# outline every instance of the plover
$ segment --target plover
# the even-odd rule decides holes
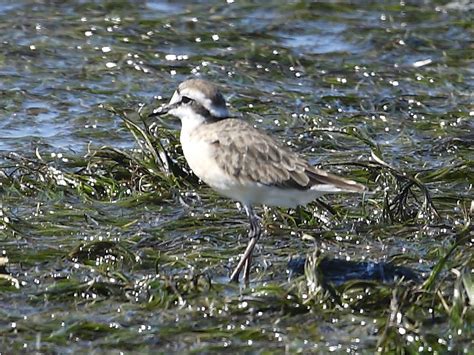
[[[253,249],[262,233],[261,222],[251,206],[262,205],[294,208],[299,205],[305,205],[325,194],[344,192],[362,192],[366,190],[365,186],[314,167],[299,155],[267,134],[259,130],[243,119],[231,118],[224,98],[217,87],[210,82],[199,79],[191,79],[182,82],[174,93],[169,103],[154,110],[149,116],[170,114],[179,118],[182,124],[180,139],[184,155],[192,171],[205,183],[222,195],[240,202],[244,208],[250,222],[248,246],[230,277],[230,281],[238,281],[241,271],[245,266],[244,279],[248,284]]]

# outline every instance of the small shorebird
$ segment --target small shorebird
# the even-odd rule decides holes
[[[251,207],[256,204],[262,204],[270,206],[293,207],[306,204],[325,194],[343,192],[362,192],[366,190],[365,186],[355,182],[326,172],[311,165],[304,159],[265,133],[255,128],[249,123],[241,119],[230,118],[225,99],[214,84],[200,79],[190,79],[181,83],[168,104],[154,110],[149,116],[169,114],[180,118],[182,125],[180,139],[184,155],[192,171],[204,182],[220,194],[238,201],[242,204],[249,219],[250,224],[248,245],[238,264],[230,276],[230,281],[238,281],[241,271],[245,266],[244,281],[248,283],[253,250],[262,232],[259,218]]]

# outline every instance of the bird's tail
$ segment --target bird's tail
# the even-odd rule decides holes
[[[367,187],[361,184],[351,180],[335,175],[314,167],[312,167],[306,171],[307,174],[310,179],[311,189],[314,190],[323,191],[328,193],[343,192],[358,192],[360,193],[368,191]]]

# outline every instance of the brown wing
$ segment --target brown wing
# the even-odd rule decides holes
[[[365,187],[352,181],[328,173],[312,166],[306,161],[277,141],[256,129],[243,120],[233,119],[228,119],[212,123],[214,134],[208,137],[211,143],[216,146],[218,152],[215,156],[217,163],[224,171],[240,180],[242,184],[252,181],[256,181],[266,185],[284,188],[291,188],[304,190],[310,188],[314,185],[323,184],[333,185],[342,189],[350,191],[363,191]]]

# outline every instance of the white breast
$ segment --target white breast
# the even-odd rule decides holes
[[[180,139],[184,155],[188,164],[194,173],[196,175],[203,181],[211,187],[219,191],[227,189],[236,184],[234,180],[218,166],[214,157],[216,153],[215,151],[216,147],[208,143],[193,136],[189,130],[182,129]]]

